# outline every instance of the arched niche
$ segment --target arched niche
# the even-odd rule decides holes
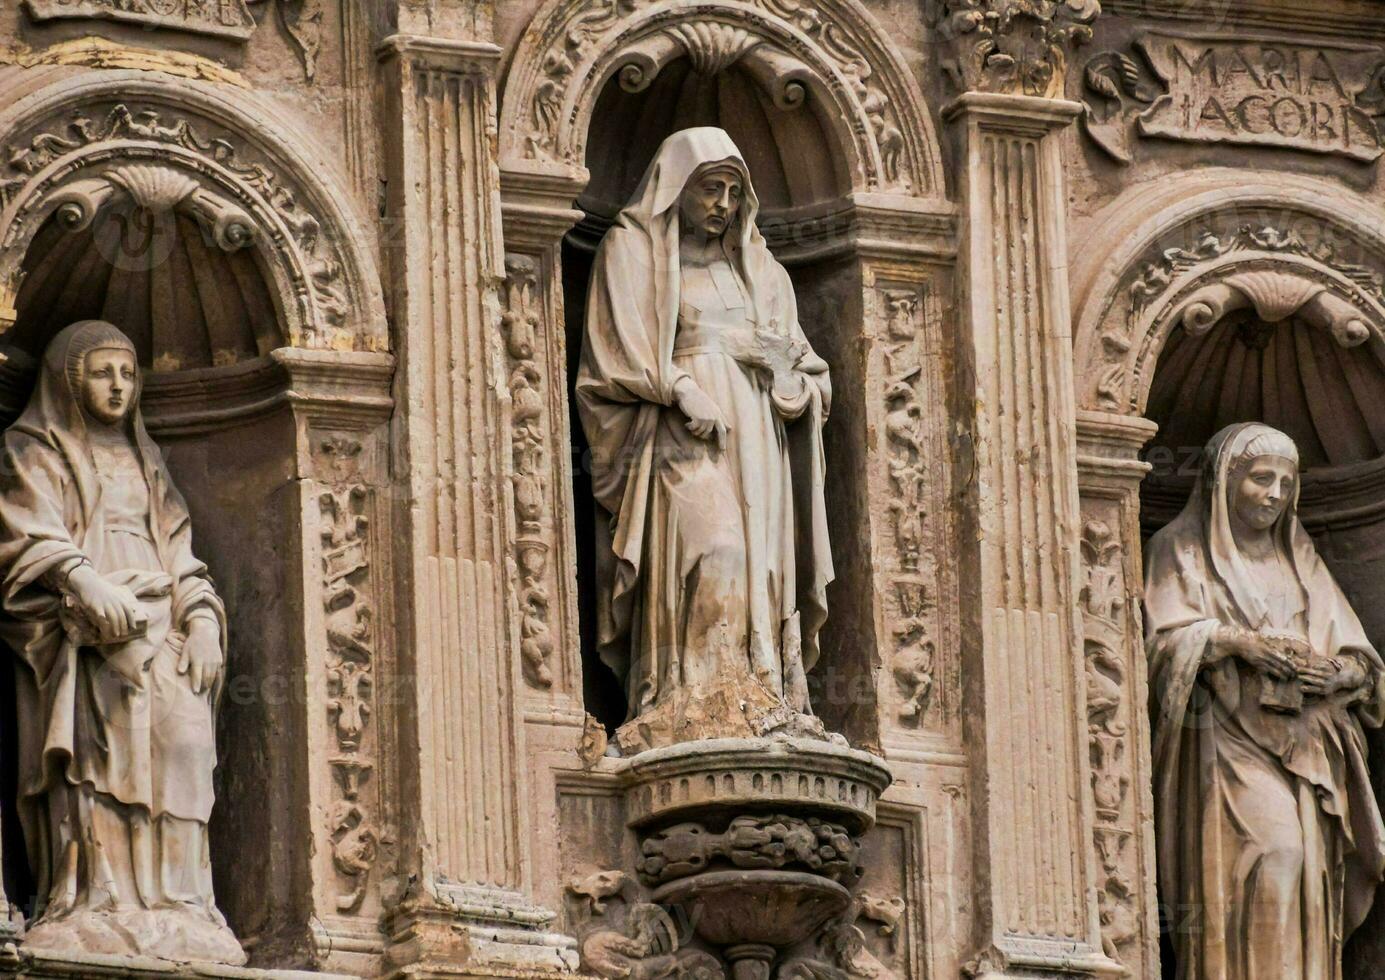
[[[55,332],[78,318],[106,318],[131,335],[145,371],[142,410],[191,511],[195,551],[209,566],[228,611],[230,655],[219,723],[218,803],[212,821],[212,860],[219,904],[257,966],[328,964],[332,948],[378,949],[378,897],[371,888],[378,803],[368,782],[378,744],[359,703],[378,660],[372,614],[379,564],[372,534],[388,534],[388,513],[374,503],[375,485],[383,483],[392,365],[377,273],[341,187],[323,156],[247,92],[148,72],[0,69],[0,144],[8,148],[0,166],[0,414],[10,421],[28,399],[37,359]],[[11,898],[27,905],[21,855],[11,827],[4,850]],[[241,855],[268,849],[268,860],[246,865]]]
[[[579,722],[586,708],[612,723],[620,696],[591,684],[600,667],[582,662],[580,603],[593,600],[570,583],[593,581],[590,499],[581,465],[584,442],[567,398],[580,346],[587,282],[594,249],[665,135],[690,125],[721,125],[744,151],[762,199],[761,228],[795,280],[805,330],[834,371],[834,405],[826,436],[837,570],[823,655],[844,693],[822,708],[827,723],[865,745],[886,739],[884,717],[903,718],[909,710],[892,682],[877,683],[896,646],[948,644],[942,625],[919,626],[918,596],[945,607],[948,583],[872,548],[871,508],[889,495],[885,415],[907,421],[897,434],[910,445],[934,444],[935,433],[905,433],[926,414],[905,404],[943,398],[940,359],[919,356],[924,346],[937,355],[938,309],[944,294],[954,210],[944,199],[939,148],[918,88],[887,35],[854,0],[806,4],[788,0],[633,4],[548,0],[526,30],[506,69],[500,121],[501,183],[508,285],[506,331],[516,418],[516,514],[522,606],[532,643],[526,663],[532,705]],[[942,497],[916,503],[932,517],[922,536],[941,535]],[[889,363],[875,338],[889,335],[900,354]],[[937,705],[929,721],[941,728],[943,709]],[[533,666],[547,653],[547,671]]]
[[[1381,547],[1385,537],[1385,438],[1380,421],[1385,392],[1385,241],[1371,221],[1372,205],[1329,182],[1289,175],[1205,170],[1165,187],[1129,189],[1097,216],[1073,272],[1080,489],[1083,522],[1089,701],[1099,706],[1091,721],[1099,838],[1106,833],[1104,907],[1119,908],[1128,882],[1150,895],[1154,878],[1146,677],[1139,604],[1143,541],[1180,511],[1195,481],[1201,448],[1216,430],[1237,421],[1265,421],[1294,436],[1304,464],[1300,514],[1376,643],[1385,642]],[[1347,948],[1347,977],[1366,977],[1379,930],[1367,922]],[[1375,766],[1378,792],[1385,775]]]

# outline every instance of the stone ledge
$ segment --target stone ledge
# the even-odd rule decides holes
[[[210,964],[186,963],[143,957],[122,957],[75,953],[62,956],[41,952],[26,951],[12,943],[6,943],[0,950],[0,976],[15,975],[30,980],[89,980],[105,977],[128,978],[132,980],[167,980],[171,978],[216,978],[220,980],[360,980],[352,975],[289,970],[268,970]]]

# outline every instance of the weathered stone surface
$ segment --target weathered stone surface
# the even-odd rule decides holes
[[[1218,427],[1253,418],[1287,432],[1301,449],[1301,519],[1376,647],[1384,640],[1385,236],[1379,231],[1385,26],[1362,2],[1108,0],[487,0],[315,1],[29,0],[0,7],[0,413],[8,424],[28,402],[40,353],[60,327],[84,317],[114,320],[136,343],[146,415],[227,610],[229,645],[209,854],[217,901],[253,966],[216,968],[148,961],[62,962],[24,947],[20,913],[37,908],[11,786],[0,786],[5,836],[0,971],[39,976],[551,977],[575,971],[617,980],[908,980],[1116,975],[1162,975],[1148,664],[1140,603],[1146,538],[1178,514],[1194,485],[1197,453]],[[698,126],[729,133],[779,285],[833,389],[820,429],[829,617],[810,624],[764,580],[728,591],[773,602],[821,656],[799,674],[781,628],[751,671],[735,656],[704,676],[668,670],[670,695],[645,706],[602,662],[600,540],[591,446],[573,398],[584,335],[594,332],[592,266],[665,137]],[[796,545],[778,556],[806,581],[803,482],[789,481],[794,517],[747,521],[741,476],[724,507],[695,496],[701,529]],[[1372,980],[1385,949],[1385,910],[1376,909],[1345,945],[1343,980]],[[750,345],[757,400],[794,392],[793,345]],[[683,424],[707,407],[668,398],[657,409],[694,449],[707,444]],[[664,563],[693,595],[706,568],[687,549]],[[668,662],[701,663],[677,614],[679,642],[652,641]],[[631,300],[661,272],[627,263],[616,300]],[[0,725],[0,774],[28,746]],[[677,594],[651,591],[644,612],[676,609]],[[763,481],[770,451],[741,468]],[[625,526],[663,533],[645,513]],[[630,387],[613,404],[649,401]]]

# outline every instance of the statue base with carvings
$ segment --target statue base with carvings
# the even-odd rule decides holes
[[[693,741],[646,751],[625,760],[620,770],[627,823],[640,842],[633,870],[642,894],[626,907],[623,923],[616,914],[580,936],[584,970],[608,978],[648,973],[697,980],[766,980],[770,977],[867,976],[869,968],[853,969],[857,950],[849,939],[856,916],[854,889],[862,874],[860,837],[874,824],[876,802],[891,780],[882,760],[829,740],[785,736],[755,739],[728,738]]]

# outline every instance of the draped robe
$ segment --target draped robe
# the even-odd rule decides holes
[[[0,478],[0,636],[17,656],[19,809],[29,860],[38,880],[42,912],[25,940],[33,948],[243,963],[245,956],[214,905],[206,836],[213,800],[216,691],[198,696],[177,666],[188,623],[199,616],[216,620],[225,652],[225,612],[203,565],[192,553],[189,513],[144,425],[135,388],[124,430],[99,431],[81,405],[81,374],[88,351],[119,347],[135,353],[127,338],[102,321],[81,321],[59,332],[45,352],[36,389],[23,414],[4,434],[4,466]],[[111,583],[129,587],[149,623],[144,635],[101,646],[61,592],[67,575],[84,560]],[[130,459],[123,472],[98,471],[96,448],[109,460]],[[144,480],[143,488],[110,480]]]
[[[1146,551],[1146,632],[1150,671],[1158,860],[1162,904],[1168,913],[1180,980],[1340,980],[1342,944],[1365,917],[1385,868],[1385,828],[1370,784],[1362,722],[1378,727],[1385,716],[1385,667],[1296,516],[1296,498],[1271,530],[1295,600],[1284,610],[1268,602],[1262,583],[1277,574],[1240,553],[1231,530],[1227,490],[1234,465],[1248,443],[1268,428],[1242,424],[1222,431],[1208,447],[1208,462],[1192,498],[1180,516],[1152,538]],[[1353,657],[1367,670],[1364,688],[1308,701],[1297,715],[1262,708],[1266,678],[1236,657],[1207,662],[1215,630],[1223,623],[1262,632],[1292,632],[1308,643],[1314,657]]]
[[[758,207],[745,163],[727,135],[715,128],[685,130],[665,140],[632,201],[603,241],[594,268],[575,398],[591,449],[594,494],[610,521],[600,528],[599,652],[625,682],[632,724],[663,711],[683,719],[646,724],[636,747],[683,738],[672,726],[709,735],[760,734],[790,713],[808,712],[803,676],[818,657],[818,632],[826,616],[826,588],[833,575],[827,536],[821,430],[831,401],[827,365],[813,353],[799,324],[793,287],[787,273],[769,252],[754,222]],[[679,196],[695,173],[713,164],[733,167],[743,180],[744,196],[737,217],[723,237],[724,258],[701,270],[681,268]],[[805,352],[784,389],[736,359],[737,345],[748,343],[758,330],[800,343]],[[689,434],[674,389],[687,376],[715,402],[729,425],[724,449]],[[685,711],[700,702],[696,725]]]

